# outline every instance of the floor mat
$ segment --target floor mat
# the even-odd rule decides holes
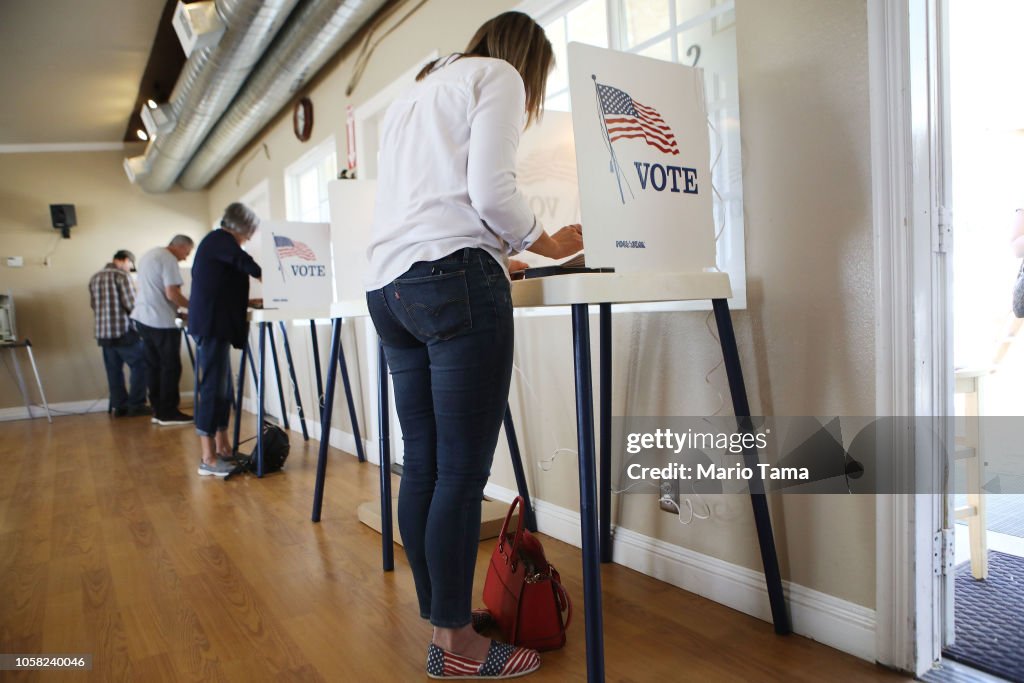
[[[1018,683],[1024,683],[1024,559],[995,551],[989,551],[989,578],[980,582],[971,577],[969,563],[965,563],[956,569],[955,604],[956,643],[945,650],[945,656]]]

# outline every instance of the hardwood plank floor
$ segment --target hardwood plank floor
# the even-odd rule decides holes
[[[396,547],[396,571],[380,572],[380,537],[355,519],[358,503],[376,499],[378,469],[332,449],[322,523],[309,522],[317,444],[291,433],[292,450],[285,472],[259,480],[249,477],[224,481],[197,475],[198,443],[191,427],[156,427],[144,418],[114,420],[100,414],[0,423],[0,458],[6,475],[0,478],[0,653],[92,653],[92,672],[0,672],[3,681],[425,681],[424,662],[431,627],[419,619],[411,576],[400,547]],[[607,679],[613,681],[901,681],[908,679],[801,637],[775,637],[771,625],[616,565],[602,566]],[[545,547],[576,602],[567,648],[542,655],[542,668],[528,681],[580,681],[586,679],[580,554],[576,548],[545,537]],[[494,540],[482,542],[477,567],[477,591],[481,588]],[[250,415],[243,433],[253,434],[255,422]]]

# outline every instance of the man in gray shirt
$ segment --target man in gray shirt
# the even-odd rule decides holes
[[[167,247],[157,247],[144,254],[137,264],[138,280],[138,291],[131,317],[134,321],[144,344],[150,400],[153,410],[153,422],[163,425],[188,424],[193,418],[179,410],[180,397],[178,388],[181,374],[180,350],[181,332],[175,323],[178,308],[188,308],[188,299],[180,292],[183,281],[178,263],[185,260],[195,245],[190,237],[178,234],[174,237]]]

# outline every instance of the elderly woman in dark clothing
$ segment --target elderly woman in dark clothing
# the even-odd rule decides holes
[[[189,330],[196,341],[197,349],[196,365],[198,388],[195,422],[202,449],[202,459],[198,471],[199,475],[224,477],[231,472],[233,455],[227,433],[232,398],[230,392],[230,347],[241,348],[245,345],[248,326],[246,314],[248,305],[249,277],[261,278],[261,267],[241,247],[256,231],[260,220],[249,208],[239,202],[227,206],[219,228],[211,232],[202,240],[196,250],[192,272]]]

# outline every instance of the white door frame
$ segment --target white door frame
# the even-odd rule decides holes
[[[942,73],[945,67],[943,24],[946,0],[867,0],[876,304],[876,399],[878,415],[946,417],[952,413],[952,345],[949,285],[951,236],[946,206],[949,172],[943,159],[948,152]],[[920,675],[941,658],[944,601],[948,584],[942,573],[943,553],[934,556],[936,533],[941,542],[946,521],[944,495],[920,493],[876,496],[876,658],[880,663]],[[900,491],[941,491],[946,464],[938,435],[929,429],[894,436],[892,471],[887,473]]]

